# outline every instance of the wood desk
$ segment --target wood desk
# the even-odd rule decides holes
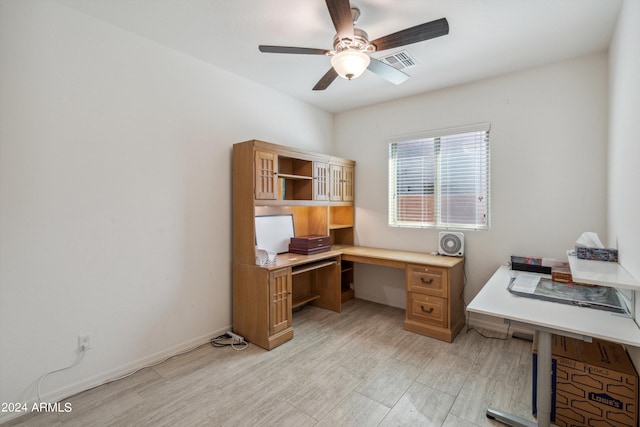
[[[450,268],[454,267],[462,262],[463,258],[427,254],[419,252],[395,250],[360,246],[334,245],[332,248],[339,250],[342,254],[342,259],[348,261],[405,269],[408,264],[421,264],[430,265],[435,267]]]
[[[275,263],[264,265],[260,267],[272,270],[284,267],[293,266],[330,258],[337,255],[341,255],[343,261],[350,261],[361,263],[405,269],[408,264],[422,264],[445,268],[451,268],[463,263],[463,258],[427,254],[427,253],[350,245],[332,245],[329,251],[311,255],[305,255],[290,253],[279,254]]]
[[[501,318],[507,322],[538,331],[537,385],[537,410],[538,426],[550,426],[551,400],[551,364],[552,360],[551,333],[589,341],[593,338],[597,338],[634,346],[640,346],[640,330],[633,319],[604,311],[515,296],[508,292],[507,288],[511,277],[522,273],[510,270],[507,266],[501,266],[466,308],[470,313],[479,313]],[[533,426],[537,424],[489,407],[486,415],[510,426]]]
[[[290,253],[279,254],[275,263],[261,266],[235,263],[233,267],[234,280],[233,297],[233,331],[265,349],[271,349],[293,338],[292,309],[305,303],[340,312],[342,303],[340,276],[343,263],[362,263],[397,268],[405,270],[407,297],[404,329],[443,340],[451,343],[465,323],[462,293],[464,282],[464,258],[440,256],[415,252],[347,245],[333,245],[329,251],[311,255],[302,255]],[[259,282],[268,284],[266,289],[257,285]]]
[[[340,248],[342,255],[342,260],[352,262],[404,269],[405,273],[406,295],[406,314],[403,329],[425,335],[451,343],[465,324],[464,311],[464,303],[462,293],[464,285],[464,259],[459,257],[452,257],[415,252],[358,246],[344,246]]]

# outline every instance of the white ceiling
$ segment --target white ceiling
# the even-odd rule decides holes
[[[57,0],[61,3],[122,28],[272,88],[327,111],[335,113],[536,66],[607,49],[617,21],[622,0],[353,0],[362,12],[357,26],[367,31],[371,40],[425,22],[446,17],[450,27],[449,35],[404,47],[419,64],[404,71],[412,77],[399,87],[368,71],[359,78],[349,81],[339,78],[324,91],[311,91],[314,85],[330,67],[329,58],[324,56],[267,54],[257,51],[260,44],[331,49],[335,31],[324,0]],[[401,48],[372,54],[378,59]]]

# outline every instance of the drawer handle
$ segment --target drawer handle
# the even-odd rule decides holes
[[[427,310],[425,310],[424,306],[420,305],[422,312],[429,314],[433,312],[434,308],[432,307],[431,307]]]
[[[433,278],[430,278],[427,282],[422,276],[421,278],[421,282],[424,284],[432,284],[433,282]]]

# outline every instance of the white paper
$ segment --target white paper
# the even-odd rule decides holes
[[[583,232],[576,242],[576,246],[585,247],[600,248],[604,248],[604,247],[599,238],[596,232]]]
[[[288,246],[290,242],[290,238],[294,236],[294,232],[293,215],[289,214],[275,215],[255,216],[256,246],[268,252],[277,253],[284,253],[288,252]]]
[[[260,248],[256,247],[255,252],[256,250],[256,265],[263,265],[272,264],[277,262],[277,254]]]
[[[534,293],[538,284],[540,280],[540,276],[529,275],[525,274],[519,274],[515,279],[512,285],[511,290],[513,291],[532,294]]]

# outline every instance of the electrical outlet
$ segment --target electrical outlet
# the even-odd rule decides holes
[[[80,352],[88,350],[91,348],[91,335],[89,334],[84,334],[86,335],[82,335],[78,336],[78,351]]]

